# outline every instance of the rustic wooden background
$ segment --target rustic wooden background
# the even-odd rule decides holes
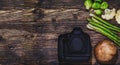
[[[73,2],[73,0],[49,0],[51,1],[45,0],[46,1],[42,2],[44,0],[0,0],[0,65],[57,65],[59,64],[57,56],[57,40],[59,35],[64,33],[71,32],[74,27],[81,27],[83,30],[84,31],[90,35],[93,49],[97,42],[101,41],[102,40],[107,38],[98,33],[88,29],[86,27],[87,22],[86,19],[89,15],[88,11],[85,10],[83,6],[83,4],[84,0],[76,0],[75,3],[77,4],[72,4]],[[105,0],[109,2],[111,8],[115,7],[116,8],[120,8],[120,1],[118,0]],[[90,61],[92,64],[93,65],[97,62],[96,61],[93,54],[91,61]],[[120,26],[113,20],[110,21],[113,25]],[[120,65],[120,59],[119,57],[116,63],[118,65]],[[66,5],[61,3],[67,3]],[[78,64],[72,64],[75,65],[80,65]],[[81,64],[84,65],[89,65],[87,64]],[[57,4],[54,3],[59,3]]]

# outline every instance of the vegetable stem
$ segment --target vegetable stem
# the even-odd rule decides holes
[[[104,35],[116,43],[116,45],[120,46],[119,42],[120,44],[120,38],[110,30],[98,24],[91,19],[88,19],[89,23],[87,26],[88,28],[96,31]]]
[[[88,29],[91,29],[102,34],[107,37],[111,40],[116,43],[116,45],[120,46],[119,42],[120,44],[120,42],[111,37],[111,35],[110,34],[105,32],[101,29],[90,24],[88,24],[87,27],[92,27]]]
[[[116,26],[113,25],[102,19],[101,18],[93,14],[90,14],[90,16],[92,16],[98,20],[99,20],[100,22],[109,27],[109,28],[117,32],[120,32],[120,28]],[[111,28],[110,28],[111,27]]]
[[[92,16],[92,20],[98,24],[107,28],[111,30],[119,32],[118,29],[111,27],[99,21],[93,17]]]

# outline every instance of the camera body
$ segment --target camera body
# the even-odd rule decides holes
[[[76,28],[75,27],[71,33],[61,34],[58,38],[58,60],[61,62],[67,62],[65,61],[72,62],[76,62],[79,61],[77,62],[89,61],[92,53],[91,49],[92,50],[90,39],[90,36],[86,33],[83,32],[81,28],[77,27]]]

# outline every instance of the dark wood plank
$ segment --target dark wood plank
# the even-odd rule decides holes
[[[0,3],[2,2],[0,9],[4,9],[5,10],[0,10],[0,51],[0,64],[3,65],[57,65],[59,64],[57,54],[58,54],[57,47],[58,36],[61,34],[71,32],[74,27],[81,27],[83,30],[84,31],[89,34],[91,38],[92,47],[94,50],[94,46],[100,41],[107,38],[102,35],[98,33],[93,31],[86,28],[87,23],[86,19],[89,15],[89,12],[85,11],[83,5],[83,0],[79,0],[81,2],[74,2],[78,4],[72,4],[72,1],[74,0],[53,0],[52,4],[47,3],[43,4],[42,3],[42,8],[39,8],[39,6],[36,6],[40,3],[36,4],[36,3],[40,1],[32,0],[8,0],[1,0]],[[105,0],[109,2],[110,6],[110,8],[115,7],[115,8],[119,8],[119,5],[120,1],[118,0],[113,0],[115,1],[109,0]],[[96,61],[93,53],[91,61],[92,65],[94,65]],[[38,13],[34,13],[34,15],[32,11],[36,8],[38,8]],[[112,22],[115,20],[111,20],[110,23],[115,24],[113,25],[119,26],[116,22]],[[120,56],[118,56],[118,61],[116,63],[119,65],[120,63]],[[39,18],[39,17],[42,12],[45,15],[41,18]],[[64,3],[68,3],[67,2],[69,3],[65,5],[58,1],[64,1]],[[35,17],[38,17],[38,19],[39,20],[34,20]],[[82,65],[88,65],[87,63],[83,63]],[[77,64],[72,64],[75,65],[79,65],[79,63],[75,63]],[[44,8],[50,8],[48,9],[42,9]],[[76,9],[70,9],[72,8],[78,8]],[[58,4],[54,4],[57,2],[58,2]],[[64,8],[68,8],[69,9],[64,9]],[[120,54],[120,52],[119,51],[118,55]],[[49,7],[47,6],[50,5]]]
[[[1,45],[1,53],[12,55],[16,57],[11,61],[10,61],[12,65],[15,61],[13,60],[17,58],[18,60],[17,62],[19,63],[24,62],[28,64],[32,64],[36,63],[38,64],[42,64],[47,63],[45,65],[53,64],[57,65],[58,64],[57,51],[57,39],[60,34],[71,32],[74,27],[80,27],[87,33],[91,36],[91,40],[93,48],[94,48],[94,45],[99,41],[105,39],[105,37],[98,33],[87,29],[86,27],[87,21],[65,21],[60,22],[56,21],[58,22],[44,22],[28,24],[22,23],[16,24],[12,23],[6,24],[1,24],[0,27],[0,35],[7,41],[4,41]],[[3,54],[0,58],[5,61],[0,61],[3,63],[5,63],[11,59],[11,56],[10,57]],[[95,63],[95,59],[93,54],[92,63],[93,64]],[[21,55],[17,54],[17,51],[21,52]],[[14,50],[17,49],[19,50]],[[16,54],[18,55],[13,55]],[[10,49],[11,48],[13,49]]]

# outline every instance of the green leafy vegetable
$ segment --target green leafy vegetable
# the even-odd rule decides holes
[[[92,6],[93,2],[92,4],[92,0],[85,0],[84,5],[87,10],[89,10]]]
[[[96,9],[98,10],[94,10],[95,14],[100,15],[102,14],[102,10],[100,9]]]
[[[104,1],[104,3],[103,1],[100,7],[102,9],[107,9],[109,5],[108,4],[108,3]]]
[[[94,2],[92,6],[93,9],[99,9],[101,5],[100,3],[96,2]]]

